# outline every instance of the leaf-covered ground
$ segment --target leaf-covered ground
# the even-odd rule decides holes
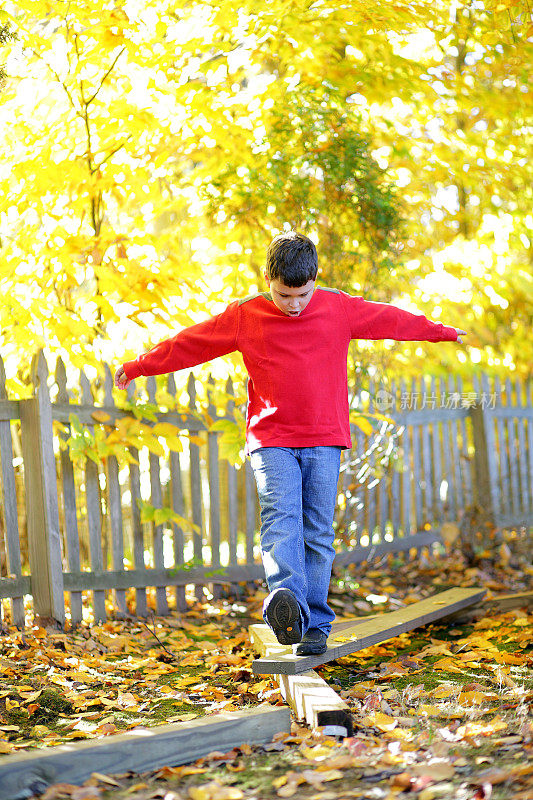
[[[95,776],[82,787],[58,785],[47,790],[43,798],[165,800],[258,800],[294,796],[323,800],[399,798],[533,799],[533,606],[488,614],[478,612],[422,628],[318,668],[321,675],[346,701],[353,712],[354,736],[342,740],[326,737],[294,721],[290,735],[281,735],[271,744],[214,753],[192,764],[143,775]],[[283,702],[273,679],[251,674],[252,651],[247,634],[247,625],[260,619],[262,590],[236,600],[232,598],[196,605],[185,614],[145,621],[115,621],[62,634],[37,628],[23,632],[8,628],[0,639],[0,752],[8,753],[52,746],[74,739],[108,736],[129,728],[173,722],[185,723],[201,715]],[[492,594],[530,590],[533,569],[527,558],[528,548],[510,540],[495,551],[494,559],[487,554],[467,564],[458,550],[435,558],[401,563],[399,559],[343,570],[332,582],[330,599],[339,617],[392,610],[453,586],[483,586]]]

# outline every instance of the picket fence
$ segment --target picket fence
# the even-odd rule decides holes
[[[0,474],[3,504],[0,519],[0,599],[10,603],[9,617],[18,626],[25,624],[24,600],[31,598],[35,618],[77,625],[87,613],[103,621],[112,606],[114,614],[134,613],[144,617],[152,604],[157,615],[186,607],[185,587],[193,586],[197,600],[205,597],[204,589],[219,597],[223,585],[253,581],[264,577],[258,544],[259,512],[254,479],[248,459],[240,469],[219,456],[219,436],[197,407],[195,376],[190,372],[187,381],[187,409],[159,411],[155,419],[175,425],[185,443],[182,451],[168,450],[165,457],[130,447],[134,461],[121,463],[112,455],[99,464],[88,458],[81,467],[59,443],[69,436],[73,414],[91,433],[100,425],[112,426],[134,412],[117,407],[113,396],[111,371],[106,367],[103,385],[92,385],[82,372],[78,388],[68,389],[65,368],[59,359],[53,384],[42,352],[33,362],[34,397],[23,400],[7,399],[4,370],[0,360]],[[533,409],[530,386],[507,380],[504,386],[483,374],[474,379],[473,390],[464,391],[460,378],[413,380],[409,388],[400,384],[360,386],[352,398],[353,448],[343,452],[335,522],[338,565],[369,560],[387,553],[416,552],[437,542],[443,522],[460,522],[468,509],[481,508],[498,525],[533,525]],[[176,512],[181,519],[142,523],[139,501]],[[156,380],[148,378],[144,390],[131,383],[127,397],[155,404]],[[379,412],[386,419],[374,419],[372,432],[360,428],[356,415]],[[166,387],[169,395],[177,400],[184,395],[170,374]],[[210,417],[218,419],[211,399],[206,409]],[[234,403],[228,403],[226,419],[233,419]],[[231,379],[225,389],[233,395]],[[215,384],[210,378],[208,398]]]

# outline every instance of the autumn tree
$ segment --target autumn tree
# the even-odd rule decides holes
[[[530,176],[531,97],[526,88],[531,50],[531,20],[526,4],[518,1],[404,2],[292,3],[282,0],[261,7],[248,1],[237,8],[226,3],[109,2],[98,8],[83,0],[53,3],[23,0],[5,5],[6,20],[19,39],[12,45],[3,97],[3,231],[0,271],[4,301],[0,309],[5,352],[27,372],[26,354],[44,345],[76,366],[132,355],[170,332],[221,310],[234,297],[260,288],[264,251],[270,237],[288,225],[297,225],[315,238],[322,258],[320,280],[375,300],[391,301],[469,330],[469,349],[442,348],[432,370],[467,369],[478,363],[496,370],[513,365],[525,375],[532,362],[526,324],[531,307]],[[426,366],[426,351],[415,344],[363,343],[353,354],[353,365],[376,363],[383,371],[421,372]],[[243,374],[239,356],[232,356],[233,369]]]

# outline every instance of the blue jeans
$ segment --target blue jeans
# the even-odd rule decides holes
[[[300,606],[302,618],[302,634],[309,628],[318,628],[329,635],[335,614],[327,603],[327,598],[335,550],[333,546],[334,534],[332,525],[337,495],[341,447],[337,446],[291,447],[261,447],[249,455],[256,482],[261,510],[261,526],[260,537],[262,557],[269,592],[281,587],[292,590]],[[262,613],[265,619],[266,603]]]

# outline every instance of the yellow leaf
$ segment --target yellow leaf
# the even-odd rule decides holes
[[[101,411],[96,411],[91,414],[92,418],[101,423],[109,421],[111,418],[109,414],[105,412]]]
[[[426,704],[421,704],[419,711],[419,715],[424,716],[438,716],[441,712],[438,706]]]
[[[470,691],[468,692],[461,692],[456,700],[461,704],[466,705],[472,704],[475,705],[479,705],[485,702],[498,699],[498,695],[494,693],[488,692],[487,693],[483,692]]]
[[[454,663],[451,658],[443,658],[433,664],[432,667],[436,669],[444,670],[450,672],[460,673],[463,671],[457,667]]]
[[[200,786],[189,788],[189,797],[193,800],[241,800],[244,796],[243,792],[236,787],[226,786],[221,784],[216,781],[211,782]]]
[[[459,687],[441,687],[432,691],[431,694],[434,698],[439,699],[447,698],[454,695],[458,693]]]
[[[313,747],[305,747],[301,749],[302,755],[307,759],[320,761],[331,756],[331,748],[325,745],[318,745]]]
[[[13,749],[13,745],[5,740],[0,740],[0,754],[5,754],[10,753]]]
[[[373,428],[371,424],[368,419],[364,417],[359,415],[350,416],[350,420],[358,427],[367,435],[371,435],[373,432]]]
[[[398,725],[398,721],[392,717],[380,712],[376,712],[375,714],[369,715],[363,719],[364,724],[370,727],[377,727],[383,731],[390,731]]]
[[[480,735],[484,735],[488,736],[495,732],[507,728],[507,724],[497,716],[492,721],[486,722],[471,722],[459,727],[456,732],[459,737],[471,737]]]

